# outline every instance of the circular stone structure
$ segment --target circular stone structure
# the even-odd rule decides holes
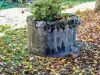
[[[76,29],[77,27],[80,23],[80,21],[76,15],[71,15],[71,17],[70,18],[66,20],[52,21],[36,21],[32,20],[33,17],[32,16],[28,16],[27,19],[28,35],[28,48],[29,52],[30,52],[35,55],[43,56],[56,57],[60,57],[65,56],[69,54],[74,54],[72,55],[76,56],[78,55],[81,48],[81,47],[76,41]]]

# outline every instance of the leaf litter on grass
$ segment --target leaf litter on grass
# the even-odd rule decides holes
[[[28,53],[27,46],[27,29],[25,28],[21,29],[11,30],[5,33],[7,35],[3,37],[0,37],[0,74],[9,75],[20,75],[24,74],[31,75],[95,75],[100,74],[100,14],[99,14],[100,12],[96,13],[90,10],[89,10],[82,12],[78,11],[76,12],[82,21],[83,21],[79,27],[78,25],[77,32],[77,39],[82,45],[82,49],[78,57],[77,58],[73,58],[72,55],[70,55],[60,58],[56,58],[44,57],[33,55]],[[2,26],[0,26],[0,32],[4,31],[5,30],[10,27]]]

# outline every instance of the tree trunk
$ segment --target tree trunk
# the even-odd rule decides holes
[[[96,12],[100,11],[100,0],[96,0],[95,8],[94,11]]]

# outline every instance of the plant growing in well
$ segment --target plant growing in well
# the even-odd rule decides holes
[[[61,19],[60,15],[61,15],[62,8],[60,4],[60,1],[62,0],[35,0],[34,2],[33,0],[32,9],[33,19],[36,20],[43,20],[48,21],[46,20],[51,21],[60,20]]]

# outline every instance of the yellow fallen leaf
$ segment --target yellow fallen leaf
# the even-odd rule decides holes
[[[50,70],[50,68],[48,67],[45,68],[48,70]]]
[[[90,71],[92,75],[95,75],[93,71],[91,69],[88,71]]]
[[[71,64],[71,62],[67,62],[67,64]]]
[[[65,59],[60,60],[62,61],[63,64],[65,61]]]
[[[34,66],[30,65],[29,68],[32,69],[33,67]]]
[[[0,42],[3,46],[4,44],[4,42]]]
[[[97,27],[100,31],[100,25],[99,25]]]
[[[76,67],[73,67],[73,70],[76,70]]]
[[[93,71],[90,73],[93,75],[95,75]]]
[[[85,70],[82,70],[82,72],[85,72]]]
[[[64,66],[67,66],[67,64],[64,64]]]
[[[79,72],[79,70],[75,70],[75,72]]]
[[[12,75],[18,75],[18,72],[17,71],[13,73],[15,74]]]
[[[2,59],[3,60],[5,60],[3,61],[7,60],[4,56]]]
[[[39,61],[40,65],[44,64],[43,63],[43,61]]]
[[[97,59],[99,57],[95,56],[93,57]]]
[[[10,38],[14,39],[16,37],[13,36]]]
[[[82,73],[79,73],[79,75],[82,75]]]
[[[77,62],[77,59],[73,60],[76,62]]]
[[[93,60],[94,63],[97,64],[97,60]]]
[[[54,68],[53,64],[52,66],[51,64],[51,68]]]

